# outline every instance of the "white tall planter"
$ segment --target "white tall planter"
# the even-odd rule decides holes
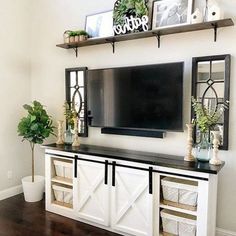
[[[36,181],[32,182],[32,176],[27,176],[22,179],[22,183],[25,200],[27,202],[35,202],[39,201],[43,199],[43,195],[45,187],[45,178],[42,176],[35,176],[35,180]]]

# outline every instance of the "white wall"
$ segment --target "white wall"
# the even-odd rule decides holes
[[[17,136],[17,125],[21,116],[24,115],[22,105],[25,103],[30,101],[30,80],[29,47],[29,1],[27,0],[23,1],[19,0],[9,0],[7,1],[1,1],[0,14],[1,29],[0,34],[0,43],[1,47],[0,60],[0,114],[0,164],[0,191],[20,184],[21,177],[28,174],[30,169],[30,156],[29,147],[25,144],[21,144],[21,138]],[[7,179],[7,171],[12,171],[13,174],[12,179]]]
[[[133,65],[179,61],[185,61],[185,69],[184,108],[185,112],[184,121],[188,123],[190,114],[191,63],[192,57],[208,55],[223,54],[232,54],[230,129],[230,150],[226,152],[220,151],[220,157],[226,161],[226,165],[220,174],[218,198],[218,212],[217,223],[218,227],[234,231],[236,231],[236,185],[234,184],[236,177],[236,140],[234,137],[236,130],[235,122],[236,118],[236,68],[235,64],[236,48],[235,40],[236,36],[236,27],[225,28],[219,30],[218,39],[216,43],[213,42],[213,31],[209,30],[205,31],[180,34],[166,36],[162,38],[161,47],[159,50],[155,38],[144,39],[119,43],[116,46],[116,53],[112,55],[112,50],[110,45],[93,46],[79,49],[79,57],[75,58],[74,51],[64,50],[54,46],[63,41],[63,32],[68,29],[84,28],[85,15],[112,9],[114,0],[99,0],[93,1],[73,0],[69,1],[63,0],[40,0],[32,2],[32,26],[31,30],[32,36],[31,72],[32,84],[31,88],[32,96],[47,105],[49,113],[53,115],[55,119],[61,119],[63,116],[62,106],[65,98],[64,77],[64,72],[65,68],[80,66],[86,66],[90,68],[98,68],[118,66]],[[186,146],[186,132],[182,133],[168,133],[165,139],[157,139],[136,137],[105,135],[100,134],[100,129],[89,128],[89,137],[82,140],[83,143],[164,153],[184,155]],[[234,18],[236,23],[236,1],[228,0],[221,0],[222,7],[225,11],[225,16]],[[43,150],[38,149],[38,170],[43,172]]]

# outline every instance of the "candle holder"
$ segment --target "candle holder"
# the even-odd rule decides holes
[[[219,148],[218,150],[220,143],[220,131],[211,131],[211,132],[213,135],[213,155],[210,161],[210,164],[213,165],[221,165],[222,163],[222,162],[218,157]]]
[[[74,121],[74,130],[75,134],[74,135],[74,139],[72,145],[72,146],[77,147],[81,146],[80,145],[80,142],[78,134],[78,118],[77,117],[73,119]]]
[[[193,132],[193,129],[194,125],[192,124],[186,124],[187,130],[188,128],[187,134],[188,132],[187,141],[187,153],[184,159],[184,161],[193,162],[195,161],[195,159],[193,155],[192,154],[192,150],[193,140],[192,136]]]
[[[64,121],[63,120],[59,120],[58,122],[57,120],[58,126],[58,138],[56,143],[57,145],[61,145],[64,144],[63,133],[63,123]]]

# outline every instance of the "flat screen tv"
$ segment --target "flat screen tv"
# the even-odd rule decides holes
[[[183,127],[183,118],[182,114],[183,106],[183,78],[184,62],[178,62],[176,63],[160,64],[140,66],[117,68],[102,69],[88,70],[87,78],[88,80],[87,88],[88,94],[88,114],[90,126],[97,127],[104,127],[152,130],[175,131],[182,131]]]

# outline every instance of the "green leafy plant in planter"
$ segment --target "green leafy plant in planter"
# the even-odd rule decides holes
[[[138,17],[140,18],[145,15],[148,15],[148,9],[147,4],[145,0],[117,0],[114,6],[113,17],[113,25],[121,25],[121,26],[125,24],[125,19],[126,15],[128,17],[132,15],[134,17]]]
[[[23,141],[27,140],[28,141],[29,141],[32,153],[32,182],[34,182],[34,175],[35,177],[34,168],[34,153],[35,145],[38,144],[42,144],[44,140],[50,136],[52,134],[54,135],[53,131],[54,127],[52,124],[52,120],[50,116],[49,116],[41,103],[37,101],[34,101],[32,106],[26,104],[22,107],[28,112],[27,116],[22,118],[18,125],[18,135],[23,137]]]
[[[68,126],[70,126],[73,131],[74,128],[74,118],[77,117],[76,111],[73,109],[73,105],[70,106],[68,102],[65,102],[63,108],[64,106],[64,113]]]
[[[192,106],[196,116],[195,123],[199,128],[202,133],[206,133],[211,130],[213,130],[219,120],[222,116],[225,109],[228,109],[229,103],[227,100],[222,106],[222,107],[214,111],[211,111],[205,107],[205,106],[200,103],[193,97],[192,98]]]
[[[211,131],[215,130],[217,123],[220,119],[222,116],[225,109],[228,109],[229,102],[228,101],[223,104],[220,108],[216,107],[217,108],[213,110],[208,108],[198,101],[193,97],[192,98],[192,106],[195,114],[195,118],[194,122],[197,126],[200,131],[198,139],[195,146],[196,150],[196,157],[199,161],[203,161],[204,162],[209,161],[211,157],[210,155],[210,151],[212,147],[212,145],[210,135],[210,131]]]
[[[69,42],[77,42],[86,40],[88,37],[89,36],[87,32],[83,30],[78,30],[76,31],[68,31]]]
[[[86,31],[82,30],[78,31],[77,32],[79,37],[79,41],[83,41],[88,40],[86,39],[90,36],[89,35]]]

